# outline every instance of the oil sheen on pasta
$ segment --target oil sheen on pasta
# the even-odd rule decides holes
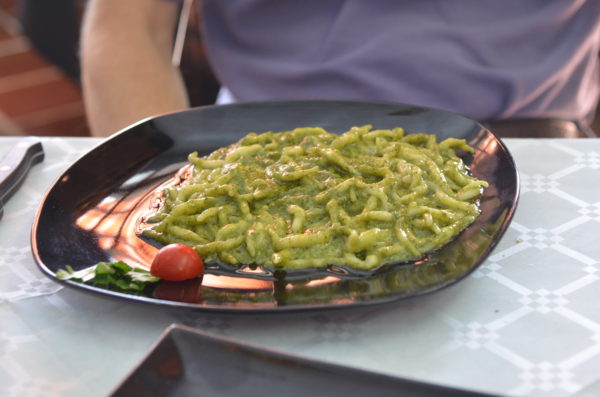
[[[286,270],[337,265],[345,265],[359,269],[373,269],[383,264],[414,259],[447,244],[479,215],[478,200],[487,183],[471,176],[462,160],[456,154],[456,149],[473,152],[464,140],[450,138],[438,143],[434,134],[404,134],[402,127],[389,130],[375,129],[368,125],[352,128],[342,135],[330,133],[321,128],[300,128],[284,132],[250,133],[235,144],[220,149],[203,158],[192,152],[188,159],[193,166],[193,176],[179,185],[165,189],[163,208],[149,221],[158,223],[145,230],[145,234],[163,243],[181,242],[191,245],[208,261],[218,261],[234,265],[257,265]]]

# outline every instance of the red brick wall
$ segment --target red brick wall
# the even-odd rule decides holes
[[[0,135],[78,136],[89,135],[79,86],[68,78],[60,69],[41,56],[21,33],[18,21],[15,17],[16,0],[0,0]]]

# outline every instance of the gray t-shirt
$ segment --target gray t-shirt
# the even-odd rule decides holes
[[[526,117],[552,117],[579,120],[589,118],[595,108],[598,95],[598,55],[600,47],[600,0],[259,0],[204,0],[204,36],[210,60],[220,80],[238,101],[302,98],[364,99],[400,102],[449,110],[480,120]]]

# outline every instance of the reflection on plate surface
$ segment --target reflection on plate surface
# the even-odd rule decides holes
[[[75,162],[53,185],[40,205],[32,231],[32,247],[34,256],[42,271],[55,280],[89,292],[163,305],[222,311],[270,311],[315,309],[385,302],[431,292],[456,283],[479,266],[495,246],[508,226],[514,212],[518,197],[518,178],[514,162],[504,144],[489,131],[476,122],[452,113],[400,104],[346,101],[284,101],[248,103],[198,108],[162,116],[139,123],[110,138]],[[236,141],[249,132],[282,131],[305,126],[318,126],[340,134],[354,125],[372,124],[374,128],[403,127],[407,133],[420,132],[438,135],[438,141],[448,137],[465,138],[476,152],[463,158],[474,176],[489,183],[481,198],[481,216],[452,242],[418,262],[385,266],[367,274],[350,274],[340,267],[324,271],[284,272],[263,272],[248,268],[210,269],[200,282],[162,286],[146,296],[127,295],[67,281],[56,280],[55,272],[69,264],[77,270],[105,261],[122,260],[133,266],[148,267],[157,249],[136,235],[140,218],[152,207],[156,188],[171,178],[185,164],[188,153],[195,151],[204,154]]]

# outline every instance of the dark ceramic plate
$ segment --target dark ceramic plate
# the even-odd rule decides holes
[[[300,357],[239,342],[184,326],[176,325],[169,327],[138,366],[117,387],[111,395],[115,397],[124,396],[243,396],[247,397],[268,395],[293,396],[405,396],[418,397],[485,396],[489,395],[388,376]]]
[[[108,139],[75,162],[51,187],[39,207],[32,230],[32,250],[39,267],[46,275],[70,287],[97,294],[156,304],[222,311],[270,311],[314,309],[380,303],[428,293],[456,283],[480,265],[499,241],[513,216],[518,196],[518,177],[512,157],[502,142],[480,124],[462,116],[437,110],[399,104],[345,101],[284,101],[247,103],[199,108],[149,119],[132,126]],[[150,208],[154,189],[175,174],[192,150],[206,153],[235,141],[249,132],[282,131],[301,126],[320,126],[330,131],[341,133],[353,126],[370,124],[377,128],[403,127],[407,132],[436,133],[439,139],[450,137],[465,138],[476,152],[464,158],[474,175],[490,184],[481,198],[481,216],[455,239],[424,261],[383,267],[369,274],[348,274],[343,272],[263,273],[246,269],[208,272],[203,278],[184,283],[162,284],[144,296],[127,295],[55,278],[56,272],[67,264],[79,270],[101,261],[121,260],[136,266],[148,266],[157,249],[136,235],[137,220]]]

